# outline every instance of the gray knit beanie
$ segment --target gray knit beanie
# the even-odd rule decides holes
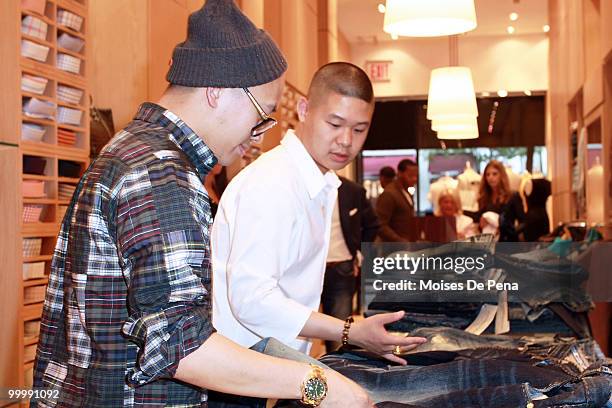
[[[287,68],[287,63],[282,53],[268,34],[264,31],[257,28],[239,9],[232,0],[207,0],[204,7],[189,16],[187,40],[177,45],[173,52],[172,62],[166,78],[170,83],[190,87],[206,87],[235,88],[250,87],[270,82],[280,77]]]

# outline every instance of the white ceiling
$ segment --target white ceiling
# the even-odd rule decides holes
[[[547,12],[548,0],[475,0],[478,28],[464,35],[475,36],[508,35],[506,28],[510,25],[514,26],[516,30],[514,35],[542,33],[542,27],[549,22]],[[392,41],[389,35],[382,30],[384,16],[376,10],[379,3],[385,4],[385,0],[338,0],[338,21],[339,29],[351,44],[370,43],[385,41]],[[516,12],[519,16],[517,21],[511,22],[508,15],[512,12]],[[399,41],[410,38],[407,37],[400,37]]]

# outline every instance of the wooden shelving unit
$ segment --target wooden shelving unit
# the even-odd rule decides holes
[[[75,187],[89,163],[89,113],[87,17],[88,0],[3,0],[0,5],[0,51],[3,92],[0,96],[0,154],[3,173],[0,206],[3,217],[0,227],[5,235],[1,241],[3,266],[0,275],[0,308],[7,320],[0,338],[4,350],[0,352],[0,385],[21,388],[32,386],[33,353],[37,343],[44,291],[47,284],[54,247],[65,207],[70,203],[65,191]],[[35,99],[53,107],[48,117],[33,117],[26,113],[26,105]],[[49,49],[43,62],[23,55],[24,45]],[[45,87],[24,87],[23,77],[35,77],[35,83],[46,83]],[[40,183],[41,191],[25,193],[23,183]],[[29,220],[23,212],[31,206],[43,209],[37,217],[37,209]],[[61,58],[67,58],[69,62],[79,61],[74,65],[60,65]],[[39,137],[24,130],[24,125],[32,126]],[[24,269],[37,271],[24,280]],[[69,19],[60,17],[72,12]],[[42,25],[44,30],[31,30]]]

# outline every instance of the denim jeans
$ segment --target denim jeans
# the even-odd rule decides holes
[[[406,355],[410,366],[395,366],[366,352],[352,351],[341,351],[324,356],[318,361],[273,339],[264,339],[251,348],[276,357],[311,363],[331,368],[352,379],[365,388],[378,407],[416,408],[423,407],[519,407],[531,402],[537,407],[605,407],[608,400],[611,408],[610,393],[612,386],[611,360],[604,360],[603,355],[595,343],[591,341],[576,341],[545,338],[539,339],[526,337],[518,340],[506,339],[501,336],[475,336],[456,330],[443,328],[428,329],[418,334],[428,333],[440,350],[431,350]],[[265,400],[212,393],[208,403],[210,408],[265,408]],[[563,358],[581,352],[583,361],[599,360],[585,370],[572,366],[561,365]],[[276,407],[299,407],[295,401],[280,401]],[[451,346],[456,351],[444,351]],[[460,348],[468,345],[474,348]]]
[[[424,366],[393,366],[382,360],[369,358],[349,352],[329,354],[320,360],[342,374],[352,379],[365,388],[375,402],[393,401],[395,403],[412,404],[417,406],[480,407],[514,407],[523,406],[532,401],[537,406],[559,407],[563,406],[582,407],[603,407],[610,397],[610,377],[600,373],[584,377],[571,375],[555,364],[544,364],[531,361],[516,361],[501,359],[459,359],[449,362]],[[534,400],[545,396],[549,399],[538,402]],[[379,404],[378,406],[394,406],[401,407],[402,405]]]
[[[536,408],[568,408],[606,407],[605,402],[606,398],[609,393],[606,389],[605,379],[599,378],[588,379],[588,378],[576,382],[557,386],[546,391],[531,386],[527,383],[493,387],[486,387],[451,393],[421,400],[412,404],[408,404],[392,402],[383,402],[375,405],[380,408],[419,408],[442,407],[452,408],[467,407],[496,408],[506,408],[527,407],[530,402]]]

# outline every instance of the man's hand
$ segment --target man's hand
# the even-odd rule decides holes
[[[392,313],[388,313],[375,315],[354,323],[349,332],[349,343],[364,348],[385,358],[390,361],[403,365],[408,363],[404,360],[393,353],[398,345],[401,353],[414,349],[419,345],[425,343],[428,339],[421,337],[403,337],[391,334],[385,329],[384,325],[401,319],[404,315],[404,311]]]
[[[348,407],[355,408],[372,408],[373,404],[365,390],[353,381],[330,369],[323,370],[327,379],[328,391],[327,397],[323,401],[320,406],[322,408],[344,408]]]

